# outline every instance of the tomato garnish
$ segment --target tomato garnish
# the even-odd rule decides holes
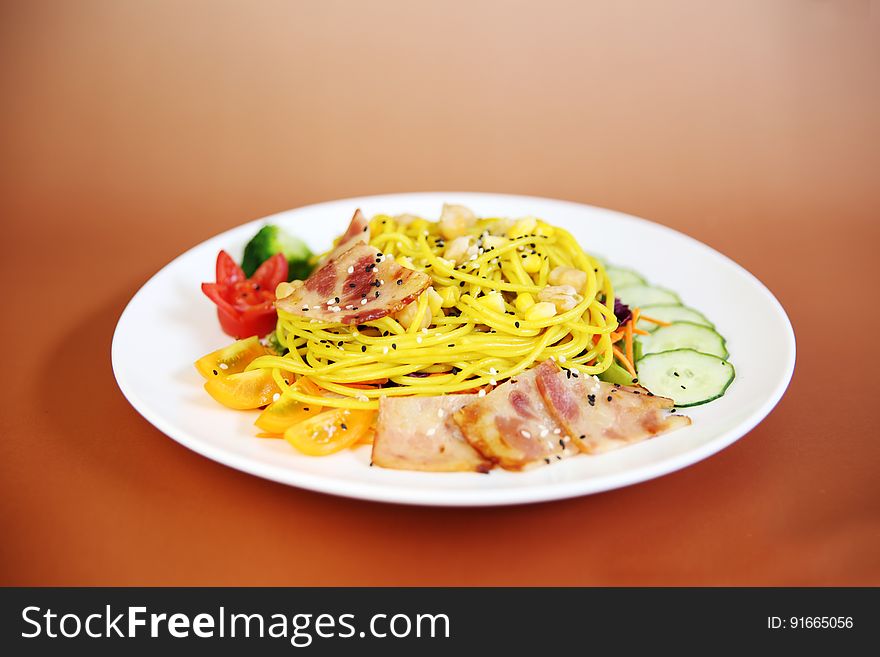
[[[221,250],[218,255],[216,265],[216,283],[202,283],[202,290],[217,306],[218,319],[224,332],[239,339],[256,335],[261,337],[272,331],[276,325],[277,315],[274,305],[275,297],[274,290],[280,282],[287,280],[288,264],[283,254],[276,254],[263,262],[251,278],[247,278],[241,268],[227,252]]]

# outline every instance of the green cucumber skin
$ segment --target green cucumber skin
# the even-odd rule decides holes
[[[639,371],[640,364],[647,359],[677,352],[683,352],[696,353],[706,357],[721,361],[730,367],[730,375],[723,387],[716,395],[699,400],[699,401],[681,404],[675,403],[676,408],[685,408],[699,406],[718,399],[724,395],[736,377],[736,372],[735,367],[730,361],[718,357],[712,354],[707,354],[690,349],[675,349],[646,355],[636,363],[636,370]],[[646,383],[639,381],[644,385]]]

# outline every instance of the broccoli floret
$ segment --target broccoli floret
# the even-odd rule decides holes
[[[310,261],[313,254],[307,245],[300,239],[287,233],[278,226],[269,224],[261,228],[245,247],[242,265],[245,275],[250,277],[263,262],[277,253],[283,253],[288,261],[288,282],[295,279],[304,280],[312,272],[313,266]]]

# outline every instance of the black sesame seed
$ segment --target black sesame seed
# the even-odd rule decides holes
[[[589,394],[587,397],[589,405],[594,407],[596,399],[596,398],[594,394]]]
[[[546,464],[549,464],[550,463],[550,459],[548,458],[546,458],[544,459]]]
[[[366,352],[367,348],[366,345],[362,345],[361,350],[362,352]]]
[[[680,387],[685,390],[686,390],[686,386],[682,385]]]
[[[677,372],[673,372],[674,376],[679,377],[679,373]]]
[[[564,441],[561,439],[559,439],[559,444],[564,450],[565,446]]]
[[[380,296],[380,292],[377,290],[375,293],[375,297],[378,298]]]
[[[397,345],[393,343],[392,344],[392,349],[396,350],[397,349]]]
[[[610,396],[607,396],[607,401],[610,402],[612,401],[612,396],[608,395]]]
[[[648,393],[647,391],[647,396],[652,397],[655,395],[653,393],[649,391]]]
[[[461,281],[459,284],[460,287],[464,287],[465,283],[464,281]]]
[[[402,285],[403,281],[400,279],[399,278],[396,282],[397,285]]]
[[[342,424],[340,426],[342,430],[347,430],[347,425],[345,423],[340,423]]]
[[[215,376],[219,375],[218,374],[218,371],[215,369],[213,370],[212,371]]]
[[[520,328],[520,322],[518,321],[515,322],[515,327],[518,328]]]
[[[455,346],[454,343],[446,345],[450,348],[453,348]]]
[[[353,283],[350,283],[349,286],[350,288],[354,288],[357,286]]]
[[[620,384],[616,383],[614,383],[613,386],[615,389],[620,388]]]

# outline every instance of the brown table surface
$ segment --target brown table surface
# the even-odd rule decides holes
[[[877,2],[380,2],[5,3],[0,11],[0,92],[3,337],[0,447],[0,584],[401,585],[880,584],[880,458],[876,374],[880,182],[880,10]],[[439,189],[526,193],[587,202],[647,217],[696,237],[740,262],[769,286],[789,312],[798,340],[799,360],[788,395],[762,424],[724,452],[672,475],[616,491],[562,502],[494,509],[427,509],[353,501],[286,487],[229,469],[185,449],[149,425],[123,399],[111,374],[109,348],[116,319],[137,288],[174,256],[211,235],[257,217],[311,202],[364,194]]]

